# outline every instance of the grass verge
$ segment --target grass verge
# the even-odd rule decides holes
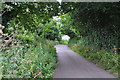
[[[74,51],[78,53],[82,56],[89,60],[90,61],[101,67],[107,71],[111,73],[115,76],[120,78],[119,71],[118,57],[119,59],[120,57],[120,55],[116,54],[113,53],[104,49],[98,50],[96,47],[96,49],[92,47],[88,46],[90,47],[84,45],[80,43],[75,43],[78,41],[71,42],[73,41],[69,42],[68,46]]]

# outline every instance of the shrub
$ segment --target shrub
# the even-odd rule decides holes
[[[56,63],[56,56],[55,52],[56,53],[55,49],[51,43],[48,44],[48,41],[44,41],[47,42],[46,44],[42,43],[41,44],[39,40],[39,44],[35,45],[32,44],[28,46],[30,47],[23,45],[25,44],[19,43],[18,42],[16,46],[14,46],[7,48],[3,48],[1,52],[0,56],[2,55],[3,58],[2,63],[3,68],[2,69],[3,78],[52,78],[53,76],[54,71]],[[35,41],[34,42],[35,44]],[[37,44],[37,41],[36,42]]]
[[[60,44],[68,44],[69,41],[67,40],[62,40],[61,39]]]

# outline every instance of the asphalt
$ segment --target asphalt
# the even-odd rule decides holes
[[[58,59],[58,63],[54,74],[54,78],[115,78],[114,76],[104,70],[98,66],[87,60],[78,54],[73,51],[69,48],[68,47],[67,45],[57,45],[55,46],[56,50]]]

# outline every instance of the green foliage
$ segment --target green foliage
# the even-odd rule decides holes
[[[76,30],[74,25],[73,24],[73,19],[71,18],[72,14],[70,13],[66,13],[68,14],[61,15],[60,18],[61,18],[60,21],[59,21],[61,25],[60,26],[60,32],[61,30],[62,34],[65,34],[71,37],[72,38],[78,37],[77,34],[80,33]]]
[[[19,38],[23,41],[29,41],[27,42],[31,41],[32,43],[35,39],[35,38],[34,34],[20,34],[16,36]]]
[[[18,42],[13,45],[9,47],[3,47],[1,53],[3,58],[2,63],[3,68],[2,69],[3,78],[52,78],[53,76],[54,71],[56,63],[56,52],[54,48],[54,45],[59,43],[57,41],[55,42],[48,40],[45,38],[54,40],[56,38],[60,39],[60,33],[56,31],[58,30],[58,29],[55,24],[57,24],[52,20],[49,19],[58,14],[58,4],[56,3],[42,3],[20,2],[6,2],[2,4],[5,5],[2,11],[4,12],[2,16],[2,25],[4,25],[8,28],[5,28],[4,32],[8,34],[10,34],[14,32],[17,32],[16,37],[15,35],[16,40],[20,40]]]
[[[58,5],[58,3],[46,3],[38,2],[40,3],[26,2],[6,2],[2,4],[4,4],[5,5],[4,10],[5,12],[2,16],[3,22],[2,24],[6,26],[7,22],[8,22],[12,19],[14,19],[12,18],[16,19],[16,24],[20,24],[21,25],[27,29],[34,31],[34,27],[31,27],[35,25],[36,26],[38,26],[40,22],[45,23],[47,21],[49,21],[47,20],[53,16],[56,16],[58,14],[59,8],[57,7]]]
[[[48,23],[47,21],[46,24],[42,24],[38,25],[36,30],[38,35],[44,38],[51,40],[56,40],[54,39],[60,40],[61,38],[61,32],[59,28],[59,26],[56,21],[53,20],[55,19],[50,19]]]
[[[74,9],[74,11],[72,11],[72,18],[73,18],[76,30],[78,30],[79,31],[78,36],[80,35],[81,37],[85,38],[85,39],[87,43],[85,44],[89,45],[93,44],[98,46],[100,48],[105,48],[110,49],[114,47],[115,45],[116,47],[118,43],[118,39],[119,35],[118,37],[120,31],[119,27],[120,23],[119,24],[120,18],[120,10],[119,12],[120,7],[119,3],[76,3],[76,5],[73,5]]]
[[[15,46],[13,46],[9,48],[2,49],[2,50],[1,54],[3,59],[2,62],[2,66],[3,66],[2,70],[3,78],[52,78],[54,71],[54,70],[56,63],[56,56],[55,52],[56,54],[54,47],[53,49],[53,44],[49,43],[51,42],[46,41],[45,40],[46,44],[42,43],[41,44],[39,40],[39,44],[36,45],[38,46],[32,45],[26,46],[20,43],[16,43],[18,44]]]
[[[2,3],[7,6],[2,10],[7,11],[2,15],[3,19],[3,25],[4,23],[8,25],[9,25],[9,28],[12,25],[14,25],[13,29],[16,30],[16,25],[20,26],[17,29],[18,30],[22,29],[24,27],[25,29],[30,31],[33,32],[37,31],[39,35],[42,35],[42,37],[52,39],[58,38],[60,41],[60,35],[63,34],[69,35],[71,38],[78,37],[85,37],[85,38],[87,41],[87,45],[93,44],[98,46],[100,48],[105,48],[110,49],[114,47],[112,46],[117,46],[119,32],[120,32],[119,25],[120,16],[119,15],[120,11],[119,10],[120,8],[119,3],[78,3],[66,3],[66,2],[61,5],[61,7],[57,7],[60,5],[57,3],[37,3],[25,2],[27,3],[21,2],[22,3],[18,2],[13,3],[11,2]],[[53,16],[57,16],[60,17],[62,19],[59,21],[49,21]],[[43,24],[42,28],[38,25]],[[59,16],[57,15],[61,14],[61,16]],[[56,23],[56,22],[58,22],[57,26]],[[4,31],[8,32],[7,30]],[[10,21],[12,20],[13,22]]]
[[[96,49],[98,48],[94,46],[95,47],[91,46],[86,46],[81,40],[81,42],[74,39],[75,40],[70,41],[69,44],[68,44],[71,49],[78,53],[82,56],[83,56],[87,59],[98,65],[108,71],[112,73],[116,76],[118,77],[118,73],[119,75],[118,71],[119,67],[118,62],[118,57],[119,55],[112,52],[108,51],[104,49],[98,50],[100,49]]]
[[[6,26],[7,28],[3,29],[5,33],[10,34],[14,32],[18,32],[16,39],[19,39],[21,43],[16,44],[17,48],[14,48],[14,45],[9,48],[3,48],[3,50],[1,53],[4,58],[3,63],[3,71],[4,75],[10,74],[17,75],[12,77],[24,77],[33,78],[37,76],[35,75],[40,74],[36,77],[42,78],[45,78],[52,77],[53,72],[53,68],[55,64],[56,61],[55,56],[55,51],[53,47],[54,45],[60,43],[58,42],[59,40],[61,44],[68,44],[68,41],[62,40],[61,39],[61,35],[64,34],[68,35],[72,38],[76,38],[75,39],[70,41],[69,44],[74,50],[89,59],[93,61],[97,61],[95,63],[101,64],[104,68],[111,71],[116,73],[117,69],[117,65],[116,67],[117,62],[116,53],[115,55],[110,52],[106,51],[112,49],[114,46],[119,47],[118,42],[119,42],[118,37],[120,33],[120,28],[119,30],[120,22],[119,24],[120,18],[120,7],[119,3],[70,3],[64,2],[61,6],[57,3],[45,3],[41,2],[37,3],[27,2],[4,2],[1,9],[2,13],[2,25]],[[53,18],[56,16],[61,19],[56,20]],[[22,46],[26,46],[22,44],[26,44],[31,46],[21,47]],[[78,41],[75,40],[78,39],[82,39]],[[55,42],[51,41],[49,40],[55,40]],[[75,43],[74,45],[70,43]],[[100,61],[97,60],[100,59]],[[47,41],[45,40],[48,39]],[[105,50],[102,49],[104,48]],[[39,73],[42,72],[41,74]]]
[[[62,40],[61,39],[60,44],[68,44],[69,41],[67,40]]]

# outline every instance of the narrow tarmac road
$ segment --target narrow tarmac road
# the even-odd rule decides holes
[[[70,49],[66,46],[68,45],[56,45],[55,47],[57,52],[58,60],[58,64],[56,68],[54,78],[115,78],[114,76],[104,70],[92,63],[88,61],[78,54],[74,52]]]

